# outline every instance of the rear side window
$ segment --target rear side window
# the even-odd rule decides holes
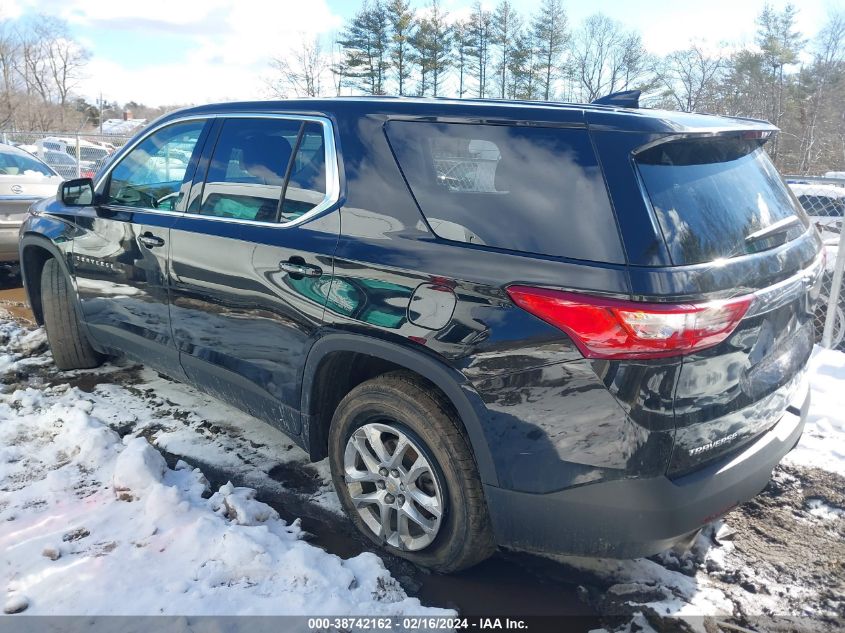
[[[780,221],[798,215],[802,220],[776,240],[762,246],[775,246],[802,233],[806,227],[805,219],[762,148],[758,142],[732,138],[716,139],[688,139],[664,143],[637,154],[636,162],[674,264],[678,265],[702,263],[761,250],[761,243],[749,243],[746,238]]]
[[[316,122],[280,119],[258,119],[238,118],[225,121],[218,137],[209,167],[203,192],[199,214],[267,222],[292,221],[317,206],[326,197],[325,154],[322,125]]]
[[[435,234],[444,239],[537,254],[623,264],[624,259],[615,221],[601,173],[586,130],[579,129],[394,121],[386,126],[389,140],[417,202]]]

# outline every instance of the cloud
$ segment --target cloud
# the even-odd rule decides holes
[[[147,0],[138,3],[98,2],[87,0],[66,4],[62,14],[74,26],[86,31],[94,42],[94,56],[88,68],[88,76],[80,85],[80,91],[90,96],[103,91],[105,98],[121,102],[132,100],[152,105],[260,98],[265,91],[262,75],[267,73],[269,59],[288,53],[293,44],[300,42],[303,35],[307,37],[321,36],[342,28],[342,18],[332,12],[324,0],[260,2],[229,0],[205,0],[201,3],[166,0]],[[147,33],[155,46],[155,35],[179,33],[184,36],[185,53],[178,58],[161,63],[123,65],[96,46],[96,32],[106,29],[113,34],[122,30]],[[135,52],[143,59],[144,49]]]
[[[13,19],[20,17],[24,10],[23,2],[16,0],[0,0],[0,20]]]

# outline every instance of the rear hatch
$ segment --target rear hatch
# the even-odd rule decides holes
[[[703,302],[749,298],[747,311],[727,338],[714,346],[683,356],[675,394],[676,438],[668,474],[684,474],[745,445],[778,422],[798,390],[814,343],[813,314],[822,265],[819,237],[763,150],[764,134],[749,132],[679,138],[660,142],[633,154],[637,174],[673,266],[657,271],[632,272],[632,287],[636,295],[638,282],[644,288],[666,288],[672,296],[660,300]]]

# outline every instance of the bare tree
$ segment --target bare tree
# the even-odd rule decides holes
[[[19,91],[18,78],[15,71],[18,58],[19,49],[17,40],[7,21],[1,21],[0,26],[0,80],[2,84],[0,88],[0,126],[6,127],[13,119],[15,111],[15,102]]]
[[[269,82],[269,87],[274,96],[285,98],[290,96],[291,92],[296,96],[314,97],[322,95],[322,89],[325,72],[329,70],[329,61],[323,53],[322,47],[318,37],[308,39],[302,33],[300,46],[291,48],[288,55],[274,58],[270,61],[271,66],[278,75]]]
[[[827,22],[816,38],[813,66],[806,79],[811,86],[800,143],[800,160],[798,168],[801,173],[808,173],[811,167],[821,156],[817,135],[820,119],[836,121],[836,113],[842,110],[840,100],[830,98],[835,88],[845,86],[845,78],[843,74],[845,62],[845,12],[840,11],[829,15]],[[839,121],[839,137],[844,136],[842,122]],[[826,108],[829,104],[834,106]]]
[[[673,52],[662,59],[655,62],[653,69],[658,85],[665,96],[671,99],[671,105],[680,110],[688,112],[710,108],[714,105],[714,100],[720,73],[725,67],[726,61],[722,55],[708,55],[700,43],[692,43],[689,48]]]
[[[625,31],[621,24],[600,13],[589,16],[573,36],[570,49],[572,61],[572,71],[579,86],[582,100],[589,102],[599,97],[613,92],[630,88],[642,80],[646,73],[648,57],[637,33]]]
[[[72,39],[65,22],[55,17],[41,15],[38,19],[34,31],[37,41],[40,45],[46,71],[55,91],[58,104],[61,110],[61,124],[64,125],[64,118],[71,91],[76,87],[83,74],[84,68],[90,58],[90,53]]]

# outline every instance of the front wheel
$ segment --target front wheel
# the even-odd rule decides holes
[[[447,401],[407,372],[395,372],[369,380],[356,387],[341,401],[333,417],[329,438],[329,451],[333,482],[346,512],[358,529],[372,541],[392,553],[422,566],[446,573],[470,567],[491,555],[495,548],[482,488],[468,443]]]
[[[93,368],[102,364],[104,357],[93,349],[81,325],[72,295],[73,289],[68,279],[55,259],[48,259],[43,266],[41,279],[41,299],[45,328],[55,364],[61,370],[84,369]]]

